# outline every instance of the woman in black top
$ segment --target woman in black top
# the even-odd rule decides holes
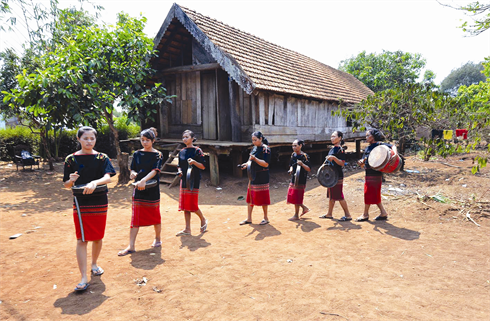
[[[307,172],[311,172],[309,156],[301,150],[304,145],[304,141],[298,139],[293,142],[292,146],[293,152],[291,156],[289,172],[292,176],[291,181],[289,185],[287,197],[287,204],[295,204],[295,213],[293,217],[289,218],[290,221],[298,220],[302,216],[309,212],[309,208],[303,204],[305,188],[306,188]],[[297,166],[302,166],[299,177],[296,178]],[[302,207],[302,214],[299,216],[299,208]],[[297,179],[299,184],[295,184]]]
[[[205,169],[205,161],[204,154],[200,148],[193,145],[196,140],[195,135],[191,130],[184,130],[182,137],[183,143],[187,146],[179,152],[179,174],[181,177],[181,181],[179,197],[179,211],[184,211],[185,221],[185,229],[177,233],[176,236],[191,235],[191,212],[195,212],[199,216],[201,223],[200,232],[204,233],[207,228],[208,220],[203,215],[198,205],[198,200],[201,175],[201,171]],[[191,165],[193,166],[191,179],[192,189],[187,186],[187,171]]]
[[[252,212],[254,206],[262,206],[264,214],[264,218],[259,225],[264,225],[269,223],[268,216],[268,205],[270,205],[269,180],[269,166],[271,155],[271,151],[267,144],[269,143],[260,131],[257,131],[252,134],[252,142],[254,146],[250,155],[249,159],[252,163],[253,170],[251,171],[255,173],[253,180],[249,182],[246,201],[248,205],[248,215],[247,220],[241,221],[239,225],[252,224]],[[247,163],[242,164],[242,169],[247,168]]]
[[[358,163],[360,166],[365,168],[364,200],[365,206],[363,215],[357,218],[356,221],[367,221],[369,218],[369,209],[371,204],[376,204],[380,210],[380,214],[374,220],[387,220],[388,215],[381,202],[382,173],[371,168],[368,162],[368,158],[372,150],[379,145],[385,145],[396,150],[394,145],[383,143],[380,142],[385,139],[384,135],[378,129],[371,129],[366,132],[366,140],[370,145],[366,148],[362,158]]]
[[[103,274],[104,270],[96,264],[102,248],[102,242],[105,232],[108,204],[107,187],[99,191],[95,191],[98,185],[105,185],[111,182],[111,177],[116,174],[108,156],[93,149],[95,147],[97,131],[91,127],[84,126],[79,129],[77,133],[77,139],[81,146],[80,150],[66,157],[64,167],[64,175],[63,179],[65,188],[71,188],[74,184],[79,185],[86,184],[83,191],[83,195],[78,195],[74,198],[73,211],[73,217],[75,225],[77,241],[76,252],[77,260],[81,276],[81,282],[75,287],[75,291],[83,291],[87,289],[89,285],[87,275],[87,249],[88,241],[92,241],[92,256],[91,273],[95,276],[99,276]]]
[[[128,247],[118,253],[118,256],[124,256],[135,252],[135,242],[140,227],[145,226],[154,226],[155,234],[155,238],[150,247],[161,247],[161,225],[160,202],[159,178],[163,157],[161,152],[152,147],[158,133],[154,127],[142,131],[140,135],[140,141],[143,148],[136,151],[133,155],[131,166],[131,173],[130,178],[135,180],[135,186],[133,192],[132,203],[132,216],[130,228],[130,237]],[[146,188],[146,182],[154,178],[157,182],[156,186]]]
[[[340,221],[348,221],[353,220],[351,216],[348,209],[347,203],[344,198],[343,191],[343,173],[342,168],[345,164],[345,153],[342,147],[344,143],[343,139],[343,133],[340,131],[334,131],[331,136],[331,141],[334,146],[335,147],[331,148],[325,161],[325,165],[329,162],[333,165],[338,174],[338,180],[337,184],[333,187],[327,189],[327,196],[329,199],[329,204],[328,213],[324,215],[320,216],[320,218],[333,219],[333,210],[336,201],[339,201],[344,212],[344,216],[340,218]]]

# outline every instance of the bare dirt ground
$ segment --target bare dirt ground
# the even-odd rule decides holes
[[[62,189],[62,164],[57,164],[54,173],[48,172],[46,163],[42,170],[19,172],[5,163],[0,165],[0,319],[5,320],[360,320],[490,320],[490,170],[488,166],[476,175],[471,174],[471,154],[448,159],[424,162],[414,157],[408,158],[405,168],[416,172],[387,175],[383,188],[383,202],[390,215],[388,222],[344,222],[317,218],[327,210],[326,190],[313,178],[308,181],[305,203],[311,210],[302,221],[289,222],[294,206],[286,204],[288,175],[280,168],[271,171],[270,225],[258,226],[263,214],[260,208],[254,209],[254,225],[238,226],[238,222],[246,218],[246,203],[238,198],[246,194],[247,181],[222,174],[222,190],[209,186],[209,176],[204,175],[200,196],[200,207],[210,222],[208,232],[199,235],[199,220],[193,215],[193,236],[174,237],[184,226],[183,214],[178,211],[178,188],[161,187],[161,200],[163,248],[150,248],[154,234],[152,227],[141,228],[137,241],[137,253],[118,258],[117,252],[127,246],[131,213],[131,187],[111,184],[107,228],[99,264],[106,272],[100,277],[91,277],[91,285],[85,293],[74,293],[73,289],[80,279],[75,254],[76,242],[71,208],[72,200],[70,191]],[[363,170],[353,169],[346,172],[344,191],[352,216],[358,217],[363,211]],[[333,217],[340,218],[343,213],[337,203]],[[442,203],[432,199],[436,194],[449,202]],[[370,215],[372,220],[380,211],[372,207]],[[135,280],[147,279],[146,285],[137,285]],[[8,238],[17,233],[23,233],[17,240]],[[475,223],[465,218],[468,210]]]

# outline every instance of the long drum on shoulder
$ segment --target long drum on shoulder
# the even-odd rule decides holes
[[[145,189],[151,188],[157,186],[157,182],[158,183],[156,179],[151,179],[147,181],[146,180]],[[136,186],[136,182],[135,182],[131,184],[134,186]]]
[[[386,173],[391,173],[397,171],[401,168],[402,162],[401,157],[392,149],[385,145],[379,145],[372,150],[368,158],[368,162],[371,167],[375,170]]]
[[[294,182],[294,186],[298,186],[299,184],[300,176],[302,168],[303,167],[297,164],[296,173],[295,172]]]
[[[75,185],[71,188],[74,195],[83,195],[83,193],[84,189],[87,184],[82,184],[78,185]],[[98,193],[103,192],[107,190],[107,185],[103,184],[105,185],[97,185],[95,189],[92,194],[94,193]],[[88,195],[90,194],[85,194]]]
[[[330,188],[334,187],[337,184],[338,180],[338,174],[337,172],[332,165],[323,164],[318,170],[317,173],[317,178],[320,184],[325,187]]]

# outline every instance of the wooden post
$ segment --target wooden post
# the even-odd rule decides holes
[[[355,141],[356,145],[356,156],[359,160],[360,159],[362,155],[361,154],[361,140],[357,140]]]
[[[219,170],[218,157],[217,153],[213,152],[210,152],[209,154],[210,172],[210,176],[211,186],[218,186],[219,184]]]
[[[237,142],[241,141],[241,131],[240,116],[237,110],[237,90],[234,82],[232,78],[228,78],[229,90],[229,100],[230,112],[232,131],[232,141]]]
[[[233,176],[236,177],[242,177],[243,175],[243,170],[240,168],[238,168],[238,165],[240,165],[243,163],[242,159],[242,155],[241,151],[237,150],[232,150],[231,153],[232,160]]]

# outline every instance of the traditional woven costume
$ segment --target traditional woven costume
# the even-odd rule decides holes
[[[160,205],[159,174],[162,163],[163,157],[161,152],[150,152],[139,150],[134,153],[130,169],[138,173],[135,181],[139,181],[152,171],[157,171],[156,175],[152,179],[157,179],[157,185],[153,187],[142,190],[134,188],[133,197],[131,228],[136,227],[156,225],[161,224]]]
[[[287,199],[288,204],[303,205],[304,194],[306,186],[307,176],[307,170],[301,170],[299,178],[297,178],[293,175],[290,182],[288,190]],[[297,153],[293,152],[290,161],[289,166],[292,167],[292,173],[296,173],[297,167],[297,161],[299,160],[303,162],[306,166],[310,167],[310,163],[309,156],[305,153],[295,154]],[[295,180],[299,179],[298,183],[295,187]]]
[[[95,241],[103,239],[105,231],[108,205],[108,200],[107,196],[108,190],[107,189],[96,193],[81,195],[77,195],[82,221],[84,232],[84,237],[86,241]],[[107,155],[103,153],[98,153],[94,154],[82,154],[78,155],[72,154],[66,157],[64,167],[64,173],[63,182],[70,180],[70,174],[76,172],[81,176],[76,180],[76,185],[87,184],[94,180],[100,179],[107,173],[114,177],[116,173]],[[82,239],[81,231],[75,201],[73,203],[73,217],[75,225],[77,239]]]
[[[325,164],[332,164],[334,169],[338,175],[338,179],[337,184],[333,187],[327,189],[327,198],[337,201],[344,200],[343,189],[343,180],[344,176],[342,166],[338,165],[336,162],[332,161],[325,160]],[[345,161],[346,157],[345,153],[342,147],[338,146],[335,146],[329,150],[328,156],[333,156],[337,157],[340,161]]]
[[[258,164],[254,161],[252,161],[252,173],[254,173],[254,178],[249,184],[247,192],[247,196],[246,201],[248,205],[255,206],[253,205],[259,206],[270,205],[269,180],[269,167],[263,167]],[[261,147],[254,146],[251,153],[253,155],[257,158],[263,160],[268,164],[270,164],[271,152],[270,148],[266,145],[259,146]]]
[[[385,145],[392,149],[392,145],[386,143],[376,142],[371,144],[366,148],[362,158],[365,159],[365,173],[364,196],[364,200],[365,204],[377,204],[381,203],[381,194],[382,176],[382,172],[372,169],[368,163],[368,159],[369,155],[374,148],[380,145]]]
[[[179,166],[183,174],[181,177],[181,181],[179,197],[179,211],[188,211],[195,212],[199,210],[198,201],[200,181],[201,179],[201,169],[194,165],[193,171],[197,171],[193,175],[193,190],[187,187],[187,180],[186,176],[187,170],[190,165],[188,163],[188,159],[191,158],[200,163],[205,165],[205,159],[204,154],[200,148],[196,147],[186,147],[179,152]]]

